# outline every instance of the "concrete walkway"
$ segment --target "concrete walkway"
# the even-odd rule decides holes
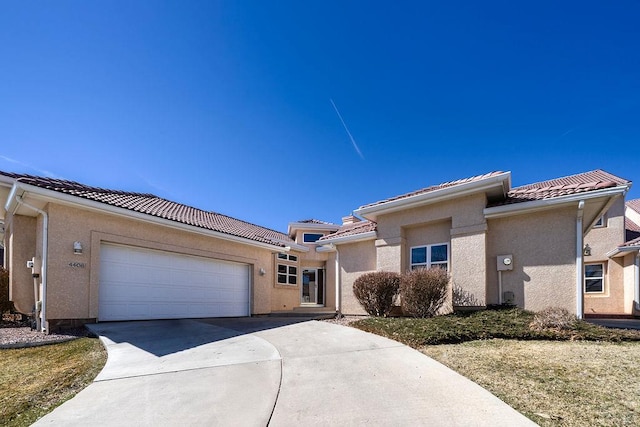
[[[397,342],[351,328],[323,322],[296,319],[245,318],[241,319],[222,319],[102,323],[91,326],[106,346],[109,356],[106,366],[93,383],[75,397],[38,421],[35,425],[94,426],[249,426],[350,425],[529,426],[535,424],[477,385],[422,354]]]

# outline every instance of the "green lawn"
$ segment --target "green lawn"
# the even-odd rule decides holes
[[[93,381],[106,362],[106,352],[97,338],[81,338],[63,343],[21,349],[0,349],[0,426],[27,426],[73,396]]]
[[[427,319],[393,318],[369,318],[354,322],[352,326],[402,342],[419,350],[479,384],[537,423],[544,426],[636,426],[640,424],[640,331],[611,330],[579,321],[570,330],[549,329],[539,331],[529,327],[534,315],[521,309],[506,310],[489,310],[463,315],[450,315]]]

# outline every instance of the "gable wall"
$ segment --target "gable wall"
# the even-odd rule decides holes
[[[217,259],[247,263],[252,267],[250,275],[252,282],[252,314],[270,313],[274,281],[273,256],[271,251],[185,231],[92,211],[78,209],[62,205],[50,204],[48,208],[50,221],[49,230],[48,319],[98,318],[100,247],[101,242],[109,242]],[[73,241],[81,241],[84,250],[82,255],[74,255],[73,250]],[[286,294],[296,294],[296,289],[286,289],[278,292]],[[69,262],[86,264],[84,268],[70,266]],[[267,272],[262,277],[258,272],[261,267]]]
[[[487,294],[489,303],[495,304],[499,303],[497,260],[497,255],[513,255],[513,270],[502,272],[503,292],[510,291],[515,294],[515,304],[529,310],[538,311],[550,306],[566,308],[571,313],[575,313],[576,248],[576,218],[577,212],[574,207],[570,207],[488,220]]]

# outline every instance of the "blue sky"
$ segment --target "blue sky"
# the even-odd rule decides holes
[[[515,186],[600,168],[637,182],[627,198],[640,198],[640,3],[636,1],[600,2],[545,1],[527,2],[497,1],[395,2],[361,1],[155,1],[4,1],[0,6],[0,170],[58,177],[107,188],[144,192],[284,231],[290,221],[313,218],[336,222],[358,206],[431,185],[497,170],[510,170]]]

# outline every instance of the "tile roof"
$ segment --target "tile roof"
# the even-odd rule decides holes
[[[356,235],[361,234],[372,231],[376,231],[377,224],[371,221],[365,220],[341,226],[337,231],[331,234],[324,236],[318,240],[319,242],[340,237],[344,237]]]
[[[505,173],[501,171],[496,171],[485,174],[443,183],[427,187],[422,189],[396,196],[369,204],[361,206],[360,209],[368,207],[374,206],[393,201],[407,198],[455,186],[472,182],[478,181],[495,176]]]
[[[332,226],[336,226],[336,224],[328,222],[315,219],[305,219],[307,220],[296,221],[296,223],[309,224],[328,225]]]
[[[526,185],[514,188],[509,191],[505,200],[489,205],[495,206],[547,199],[568,195],[587,192],[630,184],[630,181],[616,176],[602,170],[596,170],[565,177]]]
[[[182,204],[163,199],[151,194],[111,190],[84,185],[76,182],[66,180],[0,172],[0,174],[17,180],[26,184],[121,208],[176,222],[255,241],[280,246],[284,246],[283,242],[293,242],[286,234],[214,212],[206,211]]]
[[[640,199],[633,199],[635,200],[630,200],[626,202],[626,206],[631,209],[632,209],[638,213],[640,214]]]
[[[640,246],[640,235],[634,239],[629,241],[628,241],[619,247],[625,248],[623,247],[631,247]]]

